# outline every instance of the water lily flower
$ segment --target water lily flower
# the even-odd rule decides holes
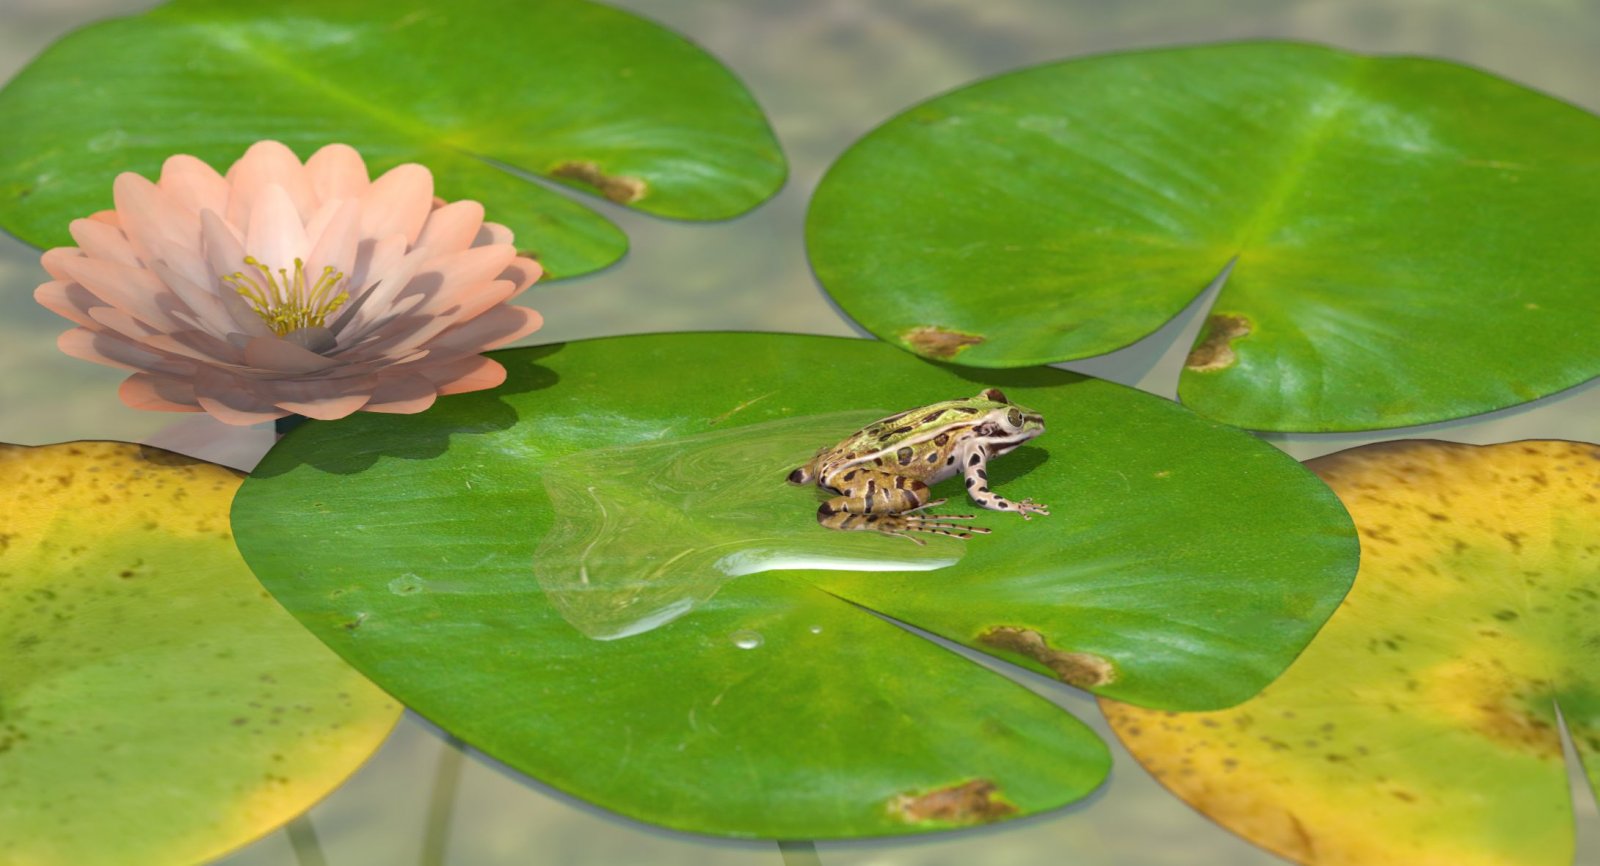
[[[507,303],[541,276],[539,264],[516,253],[509,229],[487,221],[478,202],[436,200],[430,171],[417,164],[400,165],[372,181],[357,151],[341,144],[323,147],[303,163],[283,143],[255,143],[223,176],[192,155],[171,156],[156,183],[127,172],[114,180],[114,208],[70,223],[76,246],[44,252],[41,263],[53,279],[35,290],[37,302],[79,325],[58,338],[60,349],[74,357],[133,371],[118,393],[133,408],[207,413],[229,424],[248,425],[294,414],[333,420],[358,410],[412,414],[428,408],[438,395],[492,388],[505,380],[505,368],[478,353],[526,335],[542,324],[538,312]]]

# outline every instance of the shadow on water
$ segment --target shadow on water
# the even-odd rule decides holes
[[[384,415],[362,412],[337,421],[309,421],[287,434],[251,474],[257,477],[275,477],[306,466],[328,473],[346,475],[364,471],[382,458],[424,460],[440,456],[447,450],[452,436],[500,432],[509,429],[521,419],[518,411],[505,397],[547,389],[559,383],[559,374],[537,362],[557,354],[566,344],[559,344],[503,350],[487,354],[507,369],[506,382],[491,390],[442,397],[431,409],[414,415]]]

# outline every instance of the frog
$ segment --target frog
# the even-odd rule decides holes
[[[910,532],[945,535],[965,539],[990,529],[956,521],[976,520],[976,515],[923,516],[916,513],[945,503],[947,499],[931,499],[930,486],[960,473],[964,475],[968,498],[984,509],[1018,513],[1026,520],[1037,514],[1049,516],[1048,507],[1029,499],[1008,499],[989,489],[987,461],[1010,452],[1045,432],[1041,414],[1011,402],[998,388],[987,388],[974,397],[933,403],[885,417],[849,435],[788,474],[787,482],[796,486],[813,484],[836,495],[818,505],[817,522],[827,528],[846,531],[873,531],[926,544]]]

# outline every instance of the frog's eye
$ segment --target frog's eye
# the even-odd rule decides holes
[[[1006,419],[1008,424],[1014,428],[1021,428],[1023,424],[1023,417],[1020,411],[1015,408],[1011,408],[1007,414]]]

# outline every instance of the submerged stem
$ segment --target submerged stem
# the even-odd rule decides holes
[[[322,850],[314,827],[306,813],[302,813],[289,821],[285,828],[298,866],[327,866],[327,860]]]
[[[451,825],[454,805],[464,763],[466,743],[447,734],[438,760],[423,839],[420,866],[445,866]]]

